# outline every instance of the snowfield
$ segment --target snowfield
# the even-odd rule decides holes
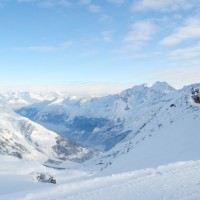
[[[7,108],[7,97],[2,99],[3,103],[0,108],[0,199],[7,200],[100,200],[200,200],[200,101],[195,101],[192,92],[192,88],[200,88],[200,84],[191,85],[179,90],[174,89],[166,83],[158,82],[151,86],[145,84],[131,88],[118,94],[100,98],[83,99],[59,96],[52,100],[39,99],[33,105],[29,100],[28,105],[16,111],[18,114]],[[18,108],[19,104],[18,97],[30,100],[30,95],[23,93],[11,93],[10,99],[16,100],[11,107]],[[37,182],[37,177],[41,174],[45,177],[50,177],[56,180],[56,184]]]
[[[99,174],[93,174],[89,171],[75,170],[71,169],[58,171],[50,168],[46,168],[35,162],[26,161],[22,161],[12,158],[1,157],[0,174],[1,185],[0,190],[0,199],[5,200],[39,200],[43,199],[54,200],[119,200],[123,199],[126,200],[158,200],[162,199],[167,200],[198,200],[200,196],[200,160],[195,161],[179,162],[162,166],[155,168],[144,169],[140,170],[106,176],[99,176]],[[51,173],[57,179],[58,185],[51,184],[37,183],[33,182],[31,173],[34,171],[43,171]],[[13,167],[16,170],[13,172]]]

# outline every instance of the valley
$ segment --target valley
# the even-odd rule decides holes
[[[199,88],[200,84],[187,86],[180,90],[176,90],[164,82],[157,82],[153,85],[143,84],[124,91],[119,94],[96,98],[90,98],[84,99],[58,96],[49,100],[38,99],[33,102],[18,93],[20,99],[27,102],[25,106],[19,105],[17,100],[11,109],[7,107],[9,102],[1,104],[1,135],[0,139],[1,143],[0,150],[3,165],[1,178],[8,184],[18,184],[19,188],[15,190],[11,189],[6,193],[0,193],[0,197],[11,200],[13,195],[20,199],[39,199],[43,198],[52,199],[93,199],[94,195],[98,199],[116,199],[116,193],[119,198],[132,199],[131,195],[135,195],[135,199],[148,199],[147,194],[152,195],[152,199],[176,199],[184,195],[188,199],[196,198],[200,193],[198,187],[189,187],[190,179],[199,169],[200,151],[199,145],[200,137],[199,133],[200,105],[194,100],[191,92],[193,88]],[[38,183],[34,181],[34,173],[45,173],[50,174],[56,179],[56,186],[46,183]],[[144,191],[146,187],[156,181],[158,182],[151,189]],[[191,184],[198,185],[198,176],[191,180]],[[13,174],[12,170],[14,162],[18,172]],[[173,177],[179,176],[181,181],[173,182]],[[164,184],[157,192],[157,184]],[[179,192],[169,187],[171,183]],[[113,188],[113,193],[109,192],[107,188]],[[166,179],[166,184],[162,183]],[[180,189],[180,183],[182,188],[188,189]],[[187,174],[185,168],[188,168]]]

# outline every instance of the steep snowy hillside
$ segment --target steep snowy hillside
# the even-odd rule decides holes
[[[71,142],[65,138],[62,137],[53,132],[48,130],[41,126],[29,120],[18,115],[12,111],[4,107],[0,107],[0,154],[7,155],[11,155],[20,158],[30,159],[34,160],[38,160],[48,165],[53,164],[58,164],[64,161],[68,160],[73,161],[80,162],[86,159],[91,155],[91,151],[85,148],[81,147],[76,144]]]
[[[200,84],[187,87],[170,95],[172,100],[164,102],[160,106],[159,111],[155,113],[151,120],[145,122],[138,131],[131,133],[128,137],[105,154],[100,159],[98,158],[91,161],[96,164],[99,168],[104,169],[103,174],[108,174],[121,172],[150,167],[156,167],[165,164],[179,161],[196,160],[200,159],[200,149],[199,145],[200,137],[200,103],[195,103],[192,97],[191,90],[193,87],[200,88]]]
[[[64,100],[57,99],[52,101],[45,101],[17,110],[18,113],[42,125],[47,128],[70,138],[71,139],[87,145],[94,146],[107,151],[132,133],[138,130],[143,124],[151,119],[159,110],[163,103],[171,100],[171,96],[168,95],[176,91],[166,83],[162,82],[158,82],[151,86],[145,84],[131,88],[117,95],[112,95],[100,98],[84,99],[77,99],[67,98]]]

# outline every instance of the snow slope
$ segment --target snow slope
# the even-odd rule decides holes
[[[66,160],[79,161],[79,162],[87,158],[91,154],[90,150],[77,145],[77,144],[71,142],[65,138],[63,138],[57,134],[53,132],[48,130],[41,126],[25,118],[18,115],[11,110],[4,107],[0,107],[0,154],[7,155],[11,155],[20,158],[36,160],[40,160],[41,162],[56,163],[61,163]]]
[[[132,133],[130,133],[128,137],[119,143],[109,151],[103,154],[101,158],[98,157],[90,162],[97,164],[95,165],[101,169],[105,170],[101,173],[105,175],[107,174],[123,172],[132,170],[158,166],[179,161],[196,160],[200,160],[200,150],[199,146],[200,136],[200,104],[196,104],[191,97],[191,87],[200,87],[200,85],[193,85],[185,88],[175,93],[171,94],[171,100],[164,103],[155,114],[150,121],[145,122],[141,128]],[[94,164],[86,163],[90,166]]]
[[[153,114],[159,110],[161,104],[169,100],[168,95],[176,90],[164,82],[158,82],[151,86],[146,84],[145,84],[131,88],[116,95],[112,95],[100,98],[84,99],[79,99],[67,98],[62,101],[55,100],[53,101],[45,101],[28,106],[18,110],[17,113],[18,113],[40,124],[49,129],[80,143],[102,149],[107,151],[125,138],[134,131],[139,129],[145,122],[151,119]]]
[[[108,176],[97,177],[86,171],[72,170],[56,171],[52,169],[45,169],[35,163],[25,163],[19,165],[18,160],[10,161],[4,159],[4,166],[0,165],[0,172],[7,166],[7,174],[0,173],[0,181],[1,185],[0,190],[0,199],[7,200],[15,199],[16,200],[39,200],[44,199],[53,200],[57,199],[62,200],[119,200],[123,199],[128,200],[158,200],[162,199],[169,200],[198,200],[200,197],[200,161],[194,161],[180,162],[162,166],[155,168],[144,169],[136,171],[132,171],[125,173],[115,174]],[[32,167],[30,166],[34,166],[34,170],[43,170],[52,174],[56,178],[58,183],[57,185],[37,183],[33,182],[30,174]],[[16,175],[11,172],[10,176],[8,171],[10,162],[14,162],[16,165],[16,169],[21,172]],[[5,183],[9,185],[14,187],[5,187]],[[25,164],[26,164],[26,168],[20,168]]]
[[[59,185],[60,184],[69,182],[72,180],[80,180],[84,177],[85,178],[92,175],[91,173],[86,171],[80,170],[79,164],[68,165],[68,168],[73,168],[71,169],[63,170],[59,170],[47,167],[46,167],[37,161],[29,160],[24,160],[9,156],[0,155],[0,200],[8,199],[4,196],[9,196],[8,200],[9,199],[15,199],[15,195],[16,196],[21,194],[34,192],[34,190],[48,189],[54,188],[52,184],[37,183],[34,179],[34,174],[37,172],[48,173],[55,177]]]

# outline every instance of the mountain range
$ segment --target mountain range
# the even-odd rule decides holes
[[[38,199],[73,199],[77,200],[84,199],[134,199],[192,199],[199,199],[200,195],[199,183],[200,177],[200,150],[199,146],[200,136],[200,84],[189,85],[179,90],[175,89],[165,82],[157,82],[153,85],[144,84],[125,90],[118,94],[95,98],[96,97],[81,98],[74,96],[70,96],[65,92],[0,92],[0,173],[1,183],[0,199]],[[33,182],[37,180],[38,174],[47,177],[52,177],[56,185]]]
[[[43,158],[44,163],[58,163],[64,160],[79,162],[83,162],[85,166],[99,170],[120,172],[125,170],[149,167],[176,161],[181,161],[199,158],[200,152],[197,141],[200,139],[199,133],[200,105],[194,102],[191,92],[193,88],[199,88],[200,84],[189,85],[178,91],[165,82],[157,82],[152,85],[148,84],[144,84],[125,90],[118,94],[95,98],[96,97],[81,98],[68,96],[67,93],[48,92],[44,93],[16,92],[0,93],[0,100],[2,107],[1,133],[3,133],[1,139],[1,153],[25,158],[31,155],[31,157]],[[14,131],[18,134],[16,137]]]

